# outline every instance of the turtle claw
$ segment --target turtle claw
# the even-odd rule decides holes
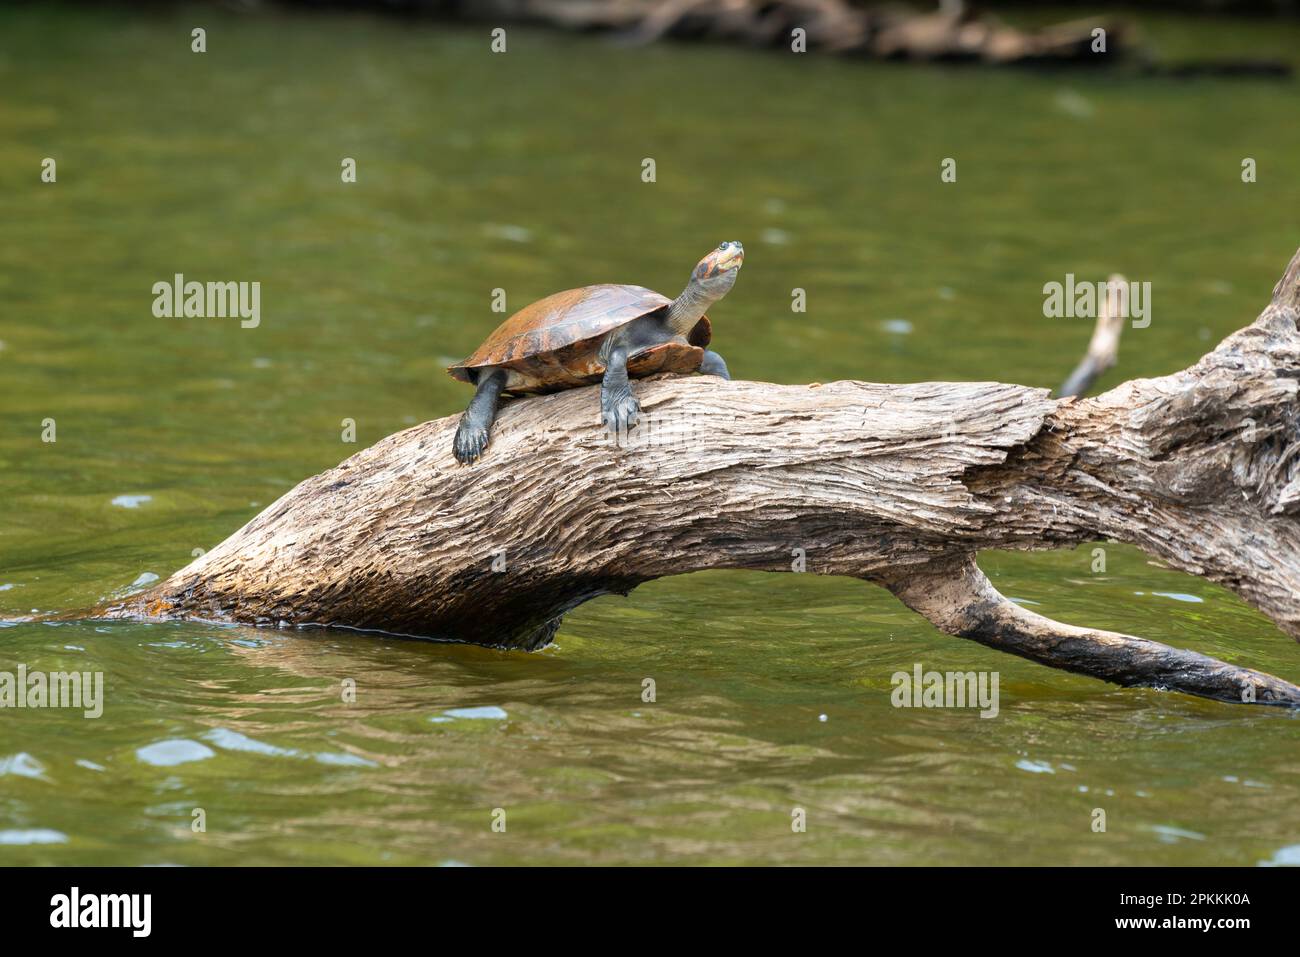
[[[624,435],[639,422],[640,407],[638,402],[629,390],[625,389],[602,397],[602,419],[609,432],[614,435]]]
[[[481,456],[489,441],[489,428],[473,425],[467,418],[462,420],[457,430],[453,444],[453,451],[456,459],[461,463],[467,465],[475,463]]]

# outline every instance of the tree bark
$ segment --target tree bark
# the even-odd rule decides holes
[[[616,444],[601,430],[596,387],[505,403],[483,461],[460,467],[450,453],[457,415],[398,432],[294,488],[224,542],[151,589],[96,613],[107,617],[196,618],[283,625],[333,625],[528,649],[546,644],[564,612],[599,594],[621,593],[657,577],[716,567],[787,571],[800,548],[811,572],[856,576],[885,586],[941,629],[1033,660],[1125,685],[1152,685],[1223,700],[1300,705],[1300,689],[1289,682],[1137,638],[1059,624],[1025,611],[998,595],[973,563],[979,549],[1050,549],[1106,538],[1135,545],[1171,566],[1222,584],[1264,613],[1286,634],[1300,638],[1300,475],[1297,386],[1300,369],[1300,256],[1297,252],[1261,316],[1186,370],[1161,378],[1130,381],[1098,397],[1051,399],[1046,390],[996,383],[776,385],[695,377],[635,381],[643,423]]]

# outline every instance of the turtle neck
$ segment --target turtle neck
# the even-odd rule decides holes
[[[692,280],[674,302],[670,305],[667,317],[667,323],[677,335],[686,336],[704,315],[708,308],[722,296],[720,295],[711,295],[699,284]]]

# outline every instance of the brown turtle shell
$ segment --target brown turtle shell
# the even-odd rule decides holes
[[[520,393],[557,391],[599,381],[605,368],[597,353],[604,335],[638,318],[667,309],[672,300],[644,287],[632,285],[600,284],[560,292],[528,305],[502,323],[472,355],[446,370],[457,380],[474,383],[474,370],[489,366],[507,369],[506,392]],[[629,357],[628,374],[636,378],[658,372],[697,372],[712,334],[709,319],[703,316],[686,337],[677,337]]]

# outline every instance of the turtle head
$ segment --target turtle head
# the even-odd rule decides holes
[[[671,305],[667,318],[671,328],[679,335],[687,336],[709,307],[727,294],[735,283],[737,274],[743,262],[744,250],[741,243],[733,241],[724,242],[698,262],[692,273],[691,278],[683,291]]]
[[[739,269],[743,263],[744,251],[742,243],[734,241],[728,241],[721,244],[700,260],[693,272],[692,283],[711,299],[716,299],[726,294],[734,284]]]

